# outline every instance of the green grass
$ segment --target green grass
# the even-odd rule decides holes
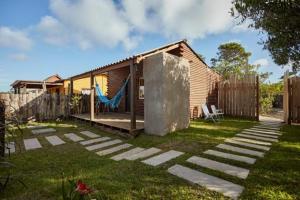
[[[42,199],[61,199],[60,193],[61,187],[61,174],[64,173],[68,176],[74,175],[76,179],[81,179],[94,189],[91,197],[99,199],[104,196],[108,199],[228,199],[220,194],[196,185],[192,185],[181,179],[167,173],[166,169],[176,163],[181,164],[225,179],[245,186],[245,190],[242,194],[241,199],[297,199],[300,195],[299,191],[300,169],[300,127],[292,126],[283,127],[284,135],[280,138],[280,142],[273,145],[271,151],[267,153],[263,159],[258,159],[254,166],[204,155],[203,151],[214,148],[218,144],[222,143],[224,139],[232,137],[242,129],[251,127],[255,122],[243,120],[226,119],[225,121],[215,124],[202,121],[193,121],[188,129],[169,134],[163,137],[150,136],[143,134],[134,139],[121,139],[136,146],[148,148],[154,146],[165,150],[172,149],[185,152],[183,156],[157,167],[148,166],[138,161],[113,161],[107,156],[101,157],[84,149],[81,145],[71,142],[62,136],[65,133],[78,133],[82,130],[90,130],[101,135],[119,139],[116,135],[103,132],[96,128],[84,123],[69,121],[54,123],[43,123],[58,130],[56,134],[69,143],[54,147],[49,144],[42,135],[38,137],[43,146],[42,149],[13,154],[9,160],[17,166],[13,173],[21,178],[26,183],[27,189],[17,183],[10,184],[6,191],[0,195],[0,199],[12,199],[16,200],[23,199],[29,200]],[[199,155],[250,169],[250,174],[246,180],[242,180],[220,173],[190,164],[184,161],[192,155]],[[28,129],[24,129],[24,139],[33,137]]]

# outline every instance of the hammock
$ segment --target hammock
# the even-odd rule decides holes
[[[98,100],[99,101],[103,103],[106,107],[109,106],[113,109],[118,108],[119,105],[123,96],[125,95],[125,88],[129,80],[130,76],[131,75],[129,75],[126,80],[122,87],[120,89],[112,99],[108,99],[107,96],[103,95],[103,94],[98,84],[95,79],[96,85],[96,89]]]

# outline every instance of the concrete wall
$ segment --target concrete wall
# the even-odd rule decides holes
[[[189,108],[190,84],[190,69],[188,60],[166,53],[161,53],[149,57],[144,60],[143,72],[145,84],[144,114],[145,124],[145,132],[149,134],[158,135],[162,136],[170,132],[186,128],[189,126],[190,119]]]

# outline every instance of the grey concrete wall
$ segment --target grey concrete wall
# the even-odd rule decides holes
[[[145,132],[150,134],[163,136],[170,132],[171,132],[189,127],[190,117],[189,111],[190,81],[190,77],[189,64],[188,60],[166,53],[161,53],[149,57],[143,61],[143,71],[145,90],[144,106]]]

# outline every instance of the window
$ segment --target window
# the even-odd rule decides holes
[[[144,99],[144,78],[139,78],[139,99]]]

